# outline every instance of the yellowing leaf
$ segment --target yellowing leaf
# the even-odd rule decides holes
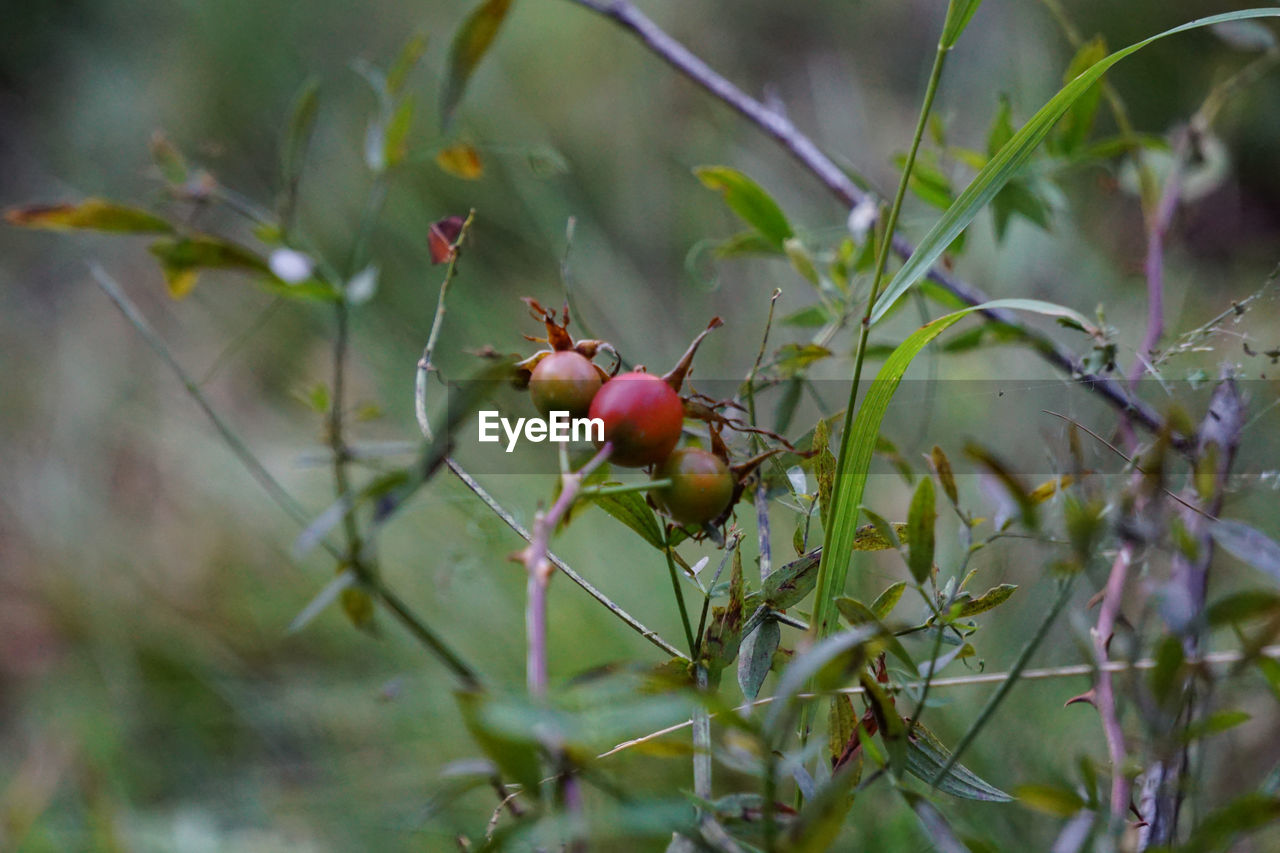
[[[440,107],[443,122],[447,124],[460,101],[469,79],[495,38],[512,4],[512,0],[486,0],[471,12],[458,29],[450,45],[446,79]]]
[[[468,143],[458,143],[441,150],[436,156],[436,163],[442,170],[451,175],[467,180],[476,180],[484,175],[484,165],[475,148]]]
[[[118,204],[97,198],[88,198],[77,204],[70,203],[46,205],[34,205],[12,208],[5,211],[5,220],[11,224],[22,227],[53,230],[87,229],[123,233],[170,233],[173,229],[166,221],[144,210]]]

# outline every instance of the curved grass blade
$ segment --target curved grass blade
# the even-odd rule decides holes
[[[867,475],[882,421],[890,401],[907,369],[917,354],[944,331],[971,313],[996,308],[1030,311],[1058,318],[1087,329],[1089,323],[1078,312],[1051,303],[1026,299],[1001,299],[957,311],[934,320],[913,333],[895,349],[885,362],[858,409],[850,436],[843,437],[832,503],[831,522],[824,534],[824,542],[817,580],[817,593],[812,624],[818,638],[829,635],[837,623],[833,601],[842,594],[857,532],[856,524]]]
[[[924,277],[947,248],[1017,173],[1047,136],[1057,122],[1078,99],[1085,95],[1107,70],[1130,55],[1165,37],[1190,30],[1227,22],[1267,17],[1280,17],[1280,9],[1257,8],[1201,18],[1165,31],[1110,54],[1086,70],[1065,86],[1026,122],[1000,149],[952,204],[895,275],[878,301],[871,316],[872,323],[879,321],[914,283]]]

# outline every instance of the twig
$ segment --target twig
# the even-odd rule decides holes
[[[90,267],[94,279],[140,335],[177,377],[187,392],[208,417],[223,440],[242,464],[275,502],[304,530],[312,522],[309,514],[283,487],[213,408],[199,386],[178,362],[162,339],[111,276],[97,264]],[[409,631],[430,650],[467,686],[479,685],[478,675],[448,644],[417,616],[376,577],[367,581],[372,591]],[[344,558],[342,552],[326,540],[321,544],[329,554],[340,561]]]
[[[688,660],[687,656],[627,612],[575,571],[563,560],[548,549],[546,558],[559,570],[628,626],[665,653],[683,660]],[[451,457],[444,461],[450,471],[514,532],[527,541],[531,540],[531,533],[493,498],[491,494]]]
[[[781,145],[835,197],[849,208],[871,202],[871,196],[858,187],[846,174],[785,116],[749,96],[668,35],[627,0],[568,0],[609,18],[638,37],[651,51],[689,79],[729,106]],[[1140,400],[1132,398],[1121,385],[1108,377],[1091,374],[1070,350],[1026,325],[1013,313],[1001,308],[982,311],[987,319],[1001,323],[1025,337],[1044,360],[1104,399],[1114,407],[1129,414],[1134,421],[1155,434],[1162,428],[1163,421],[1156,411]],[[927,276],[941,287],[970,305],[978,305],[990,300],[985,292],[936,266]],[[909,257],[916,247],[901,236],[892,238],[891,249],[900,257]],[[1187,443],[1179,436],[1174,442],[1180,449]]]
[[[548,513],[536,513],[528,545],[517,554],[528,574],[528,600],[526,612],[526,623],[528,647],[527,666],[528,691],[532,697],[545,696],[547,682],[546,631],[546,592],[556,565],[548,558],[549,541],[556,527],[575,501],[582,481],[607,460],[613,448],[611,442],[606,442],[592,459],[575,472],[566,472],[561,475],[561,491]]]
[[[446,297],[449,286],[456,274],[457,264],[463,244],[475,217],[475,210],[471,209],[461,227],[457,238],[453,244],[453,249],[446,272],[439,290],[437,305],[432,324],[422,356],[418,363],[415,382],[415,410],[420,429],[428,441],[434,440],[426,409],[426,385],[429,374],[433,368],[433,357],[446,310]]]
[[[1135,547],[1132,542],[1124,542],[1113,563],[1103,595],[1096,626],[1091,632],[1098,673],[1095,683],[1093,702],[1101,718],[1112,771],[1110,809],[1112,821],[1123,821],[1128,811],[1130,796],[1130,783],[1125,767],[1126,750],[1123,731],[1120,724],[1116,705],[1112,672],[1107,667],[1109,646],[1119,614],[1120,602],[1134,554]]]
[[[1099,670],[1097,664],[1075,664],[1056,667],[1027,669],[1017,674],[1017,680],[1048,680],[1091,675]],[[1015,674],[1011,671],[938,678],[933,681],[934,689],[1008,683]],[[689,727],[691,723],[687,720],[618,744],[596,757],[602,759],[635,746],[641,745]],[[1238,663],[1245,656],[1237,650],[1208,653],[1198,660],[1188,661],[1189,664],[1221,665]],[[1146,658],[1133,661],[1108,661],[1101,669],[1113,673],[1134,670],[1149,670],[1157,666],[1155,659]],[[860,685],[826,692],[797,694],[796,698],[806,701],[835,695],[862,695],[865,691]],[[771,703],[775,698],[770,696],[739,705],[733,710],[740,712]],[[1258,655],[1274,660],[1280,659],[1280,644],[1263,648]],[[917,681],[895,686],[886,685],[886,689],[894,692],[919,689],[924,683]]]

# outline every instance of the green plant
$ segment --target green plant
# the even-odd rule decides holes
[[[1255,670],[1279,694],[1280,596],[1269,586],[1210,599],[1208,580],[1217,547],[1280,578],[1280,547],[1267,533],[1223,516],[1247,419],[1236,376],[1223,373],[1202,416],[1171,390],[1167,404],[1142,400],[1135,381],[1149,372],[1174,388],[1161,366],[1203,345],[1258,297],[1242,300],[1163,349],[1163,246],[1195,152],[1226,97],[1272,68],[1280,55],[1273,44],[1214,89],[1172,146],[1135,133],[1118,95],[1106,92],[1117,133],[1097,130],[1105,71],[1158,39],[1192,29],[1280,16],[1274,8],[1234,12],[1182,25],[1113,53],[1080,38],[1062,89],[1018,129],[1001,99],[982,151],[955,142],[934,109],[948,58],[980,6],[978,0],[951,0],[891,203],[885,204],[818,149],[783,113],[740,92],[626,2],[575,1],[635,33],[649,49],[781,143],[842,205],[839,228],[802,229],[757,180],[727,165],[696,168],[697,180],[720,196],[743,230],[713,244],[716,260],[764,255],[797,281],[808,304],[774,324],[775,290],[754,363],[723,399],[691,384],[692,361],[714,318],[667,375],[621,369],[652,356],[569,335],[569,278],[562,312],[525,300],[545,329],[544,347],[518,361],[484,348],[472,382],[441,418],[428,403],[448,294],[482,219],[441,215],[424,236],[429,261],[446,269],[414,385],[421,442],[412,465],[359,469],[347,370],[351,316],[369,299],[378,274],[369,241],[393,171],[406,161],[413,107],[403,80],[425,47],[414,40],[387,73],[361,66],[379,97],[364,149],[372,187],[344,264],[328,259],[295,222],[300,161],[316,120],[314,87],[302,90],[284,146],[281,202],[271,210],[192,170],[170,145],[155,151],[170,196],[181,203],[222,206],[249,220],[253,236],[208,233],[174,209],[150,210],[96,199],[10,210],[14,225],[147,235],[172,298],[188,296],[205,270],[239,271],[299,310],[332,315],[332,379],[308,396],[326,438],[334,503],[318,516],[304,510],[233,431],[112,278],[95,267],[97,282],[177,375],[242,462],[302,529],[292,554],[327,553],[336,572],[292,623],[296,631],[336,602],[357,627],[373,632],[379,606],[442,663],[455,682],[459,713],[483,758],[442,777],[432,814],[484,788],[499,796],[493,820],[458,831],[465,849],[541,849],[670,842],[672,850],[820,851],[874,839],[846,818],[866,797],[900,806],[937,850],[989,849],[983,822],[963,810],[1014,801],[1065,823],[1045,824],[1061,850],[1222,846],[1280,816],[1276,772],[1191,827],[1179,817],[1184,800],[1204,794],[1194,781],[1204,739],[1248,718],[1237,708],[1214,707],[1214,687]],[[1135,169],[1145,236],[1148,324],[1135,350],[1103,317],[1031,297],[988,298],[952,270],[965,262],[969,228],[989,209],[997,243],[1016,220],[1044,229],[1054,216],[1055,181],[1069,170],[1122,168]],[[446,469],[525,542],[514,556],[525,572],[525,689],[498,683],[445,639],[466,624],[429,624],[392,589],[380,570],[378,541],[409,501]],[[903,380],[926,352],[973,353],[994,344],[1024,346],[1116,411],[1116,443],[1063,413],[1064,434],[1043,447],[1056,469],[1044,482],[1027,481],[1002,448],[961,441],[943,424],[922,424],[936,444],[920,461],[901,451],[885,420]],[[601,419],[605,431],[596,448],[560,446],[554,481],[527,529],[454,455],[474,410],[508,380],[527,387],[536,409]],[[1034,677],[1089,676],[1091,689],[1069,701],[1097,708],[1106,760],[1083,754],[1076,777],[1045,783],[983,778],[960,761],[995,721],[1012,690]],[[607,523],[596,507],[635,534],[638,553],[607,554],[655,569],[628,573],[636,585],[672,586],[684,646],[649,628],[550,549],[563,526]],[[660,660],[603,661],[572,678],[552,677],[549,585],[562,573],[663,654]],[[451,42],[441,100],[445,128],[513,4],[484,0],[467,15]],[[691,789],[658,795],[613,770],[611,756],[644,747],[692,766]],[[1029,664],[1074,605],[1086,663],[1032,671]],[[456,177],[479,177],[479,152],[455,141],[435,152],[439,166]],[[1016,600],[1028,627],[1016,649],[993,645],[988,628]],[[938,694],[947,687],[996,684],[977,711],[953,716]],[[903,236],[904,210],[915,203],[942,211],[917,246]],[[824,366],[850,381],[843,409],[832,409],[818,385]],[[1027,563],[1028,592],[991,574],[1008,553]],[[1101,483],[1088,444],[1099,445],[1118,469]],[[966,460],[981,488],[961,487],[952,458]],[[794,558],[775,553],[774,530],[786,522]],[[870,488],[877,459],[891,467],[891,488]],[[987,654],[1011,658],[1006,672],[982,672]],[[1228,652],[1208,651],[1214,631],[1235,641]],[[652,469],[648,478],[618,477],[612,467]],[[1078,592],[1099,586],[1095,617]],[[1123,724],[1126,699],[1142,733]],[[662,739],[689,728],[690,745]],[[1132,355],[1127,375],[1117,375],[1117,358]],[[1146,794],[1133,800],[1138,764]],[[901,321],[912,300],[921,321]],[[676,449],[685,433],[702,445]],[[1157,173],[1157,153],[1173,160]]]

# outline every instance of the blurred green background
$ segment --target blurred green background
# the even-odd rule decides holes
[[[0,843],[24,850],[448,850],[456,831],[479,832],[495,805],[491,791],[474,792],[428,824],[421,820],[443,766],[477,754],[461,726],[447,673],[387,618],[377,639],[355,632],[335,608],[292,636],[284,628],[334,571],[324,556],[290,559],[295,529],[233,458],[180,386],[91,282],[86,264],[96,260],[118,277],[215,404],[280,479],[315,513],[332,499],[329,470],[299,464],[321,441],[321,424],[298,395],[327,377],[332,315],[321,306],[284,303],[230,275],[207,275],[189,299],[171,302],[144,243],[89,234],[68,238],[0,228]],[[578,221],[571,262],[582,320],[634,360],[669,365],[713,313],[728,321],[699,356],[700,375],[735,378],[748,372],[774,286],[785,314],[813,302],[812,290],[782,261],[736,261],[690,270],[687,259],[698,241],[738,230],[726,208],[689,173],[695,164],[729,164],[754,176],[815,239],[836,239],[846,213],[775,146],[605,21],[561,0],[521,0],[473,84],[446,137],[434,118],[448,35],[464,14],[464,3],[99,0],[6,1],[0,38],[0,205],[98,195],[146,203],[160,200],[147,143],[157,129],[226,185],[269,205],[277,192],[278,142],[291,100],[308,77],[321,79],[321,114],[301,187],[301,226],[333,259],[348,252],[369,185],[360,145],[374,97],[349,64],[359,57],[385,68],[413,30],[432,32],[432,45],[408,86],[420,102],[407,165],[398,169],[371,245],[381,289],[354,317],[352,401],[378,403],[383,417],[354,427],[357,440],[414,440],[413,370],[431,321],[441,269],[427,265],[425,230],[441,216],[477,209],[474,243],[457,279],[437,358],[446,376],[465,376],[477,348],[528,349],[519,335],[537,331],[517,296],[558,304],[567,217]],[[644,2],[650,15],[747,91],[777,97],[818,143],[887,196],[896,180],[891,156],[906,147],[940,23],[941,2]],[[498,684],[522,684],[524,576],[507,558],[519,541],[457,481],[441,476],[386,533],[380,552],[388,582]],[[1216,126],[1230,159],[1217,187],[1177,218],[1169,259],[1169,329],[1191,329],[1264,285],[1280,244],[1280,78],[1273,74],[1232,101]],[[993,295],[1055,299],[1089,314],[1099,302],[1131,348],[1143,325],[1142,222],[1136,202],[1101,168],[1071,175],[1050,234],[1019,221],[997,251],[987,217],[976,225],[960,270]],[[1072,52],[1040,3],[988,0],[954,54],[937,105],[955,142],[980,149],[1002,92],[1022,121],[1056,90]],[[1079,755],[1104,756],[1096,715],[1061,703],[1087,686],[1074,679],[1022,685],[964,762],[999,786],[1070,779]],[[1111,74],[1140,131],[1163,135],[1197,108],[1211,84],[1248,57],[1200,31],[1155,45]],[[614,521],[590,510],[557,541],[557,551],[624,606],[668,637],[680,636],[663,561]],[[655,652],[562,578],[552,587],[551,678],[625,658],[659,662]],[[1019,582],[1023,592],[976,639],[988,670],[1005,669],[1045,607],[1049,586],[1031,550],[1008,546],[984,557],[979,583]],[[1257,681],[1236,698],[1256,719],[1216,740],[1206,780],[1223,799],[1276,760],[1275,703]],[[1116,47],[1191,18],[1249,4],[1066,2],[1079,29]],[[967,805],[950,813],[959,826],[1008,849],[1046,848],[1056,822],[1016,806]],[[879,790],[858,801],[846,840],[880,849],[927,850],[914,818]],[[1004,348],[929,363],[944,378],[1051,377],[1026,351]],[[668,793],[691,787],[687,761],[622,753],[607,764],[637,790]],[[487,476],[484,481],[525,522],[553,486],[547,476]],[[1274,480],[1248,480],[1231,499],[1231,513],[1276,533]],[[1086,619],[1077,607],[1039,654],[1037,664],[1084,661]],[[432,154],[456,138],[476,144],[487,172],[468,182],[437,169]],[[1225,335],[1221,350],[1179,360],[1177,371],[1237,361],[1247,377],[1264,379],[1268,366]],[[930,725],[951,740],[989,687],[955,689]],[[1236,330],[1271,348],[1280,336],[1273,294]],[[1245,470],[1275,468],[1275,419],[1251,430]],[[900,564],[866,560],[850,584],[869,595],[903,572]],[[904,512],[905,488],[889,478],[868,500],[887,516]],[[937,212],[912,202],[903,222],[918,237]],[[924,440],[958,448],[961,440],[933,421]],[[790,523],[775,529],[775,553],[790,554]],[[1248,571],[1222,560],[1224,588]]]

